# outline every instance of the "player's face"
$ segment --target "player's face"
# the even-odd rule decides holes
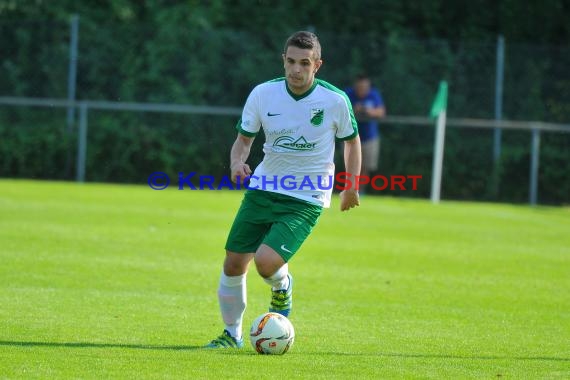
[[[357,81],[356,80],[354,87],[355,93],[358,98],[365,98],[368,94],[370,92],[371,86],[370,80],[366,79],[361,79]]]
[[[294,93],[299,95],[304,93],[312,86],[314,79],[316,73],[322,64],[322,60],[313,58],[314,53],[312,49],[303,49],[293,46],[289,46],[285,54],[283,54],[285,75],[289,89]]]

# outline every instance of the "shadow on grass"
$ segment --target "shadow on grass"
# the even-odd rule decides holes
[[[399,353],[371,352],[356,352],[352,353],[344,352],[306,352],[309,354],[335,356],[362,356],[389,357],[431,359],[447,359],[470,360],[513,360],[536,361],[551,361],[570,362],[570,358],[560,357],[536,356],[510,356],[488,355],[465,355],[431,354]],[[114,348],[152,350],[161,350],[186,351],[203,349],[203,346],[189,345],[156,345],[134,344],[102,343],[78,342],[44,342],[22,341],[0,341],[0,346],[31,347],[90,348]],[[223,350],[218,353],[236,354],[238,351],[229,351]],[[248,353],[254,355],[259,355],[254,352],[245,352],[239,349],[239,353]]]
[[[517,360],[540,361],[553,361],[570,362],[570,358],[560,357],[536,356],[511,356],[489,355],[462,355],[440,354],[425,354],[403,353],[384,353],[380,352],[360,353],[326,352],[320,353],[315,352],[315,354],[321,355],[342,356],[367,356],[390,357],[412,358],[431,359],[447,359],[480,360]]]
[[[47,347],[80,348],[121,348],[132,349],[155,350],[171,350],[175,351],[194,350],[203,348],[203,346],[181,345],[156,345],[134,344],[102,343],[80,342],[44,342],[22,341],[0,341],[0,346],[32,347]]]

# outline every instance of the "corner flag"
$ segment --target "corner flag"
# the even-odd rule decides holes
[[[443,110],[446,110],[447,106],[448,89],[448,85],[446,81],[440,81],[439,88],[431,108],[430,117],[434,118],[438,116]]]
[[[434,143],[434,150],[432,176],[431,191],[431,199],[432,203],[437,203],[440,201],[441,185],[442,172],[444,149],[445,130],[446,122],[446,113],[448,93],[448,86],[446,81],[440,81],[438,92],[431,107],[430,116],[437,119]]]

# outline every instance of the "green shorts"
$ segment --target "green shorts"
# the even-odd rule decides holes
[[[230,231],[225,248],[230,251],[237,253],[255,253],[261,244],[265,244],[273,249],[287,262],[293,257],[312,230],[322,212],[322,207],[282,194],[259,190],[247,190]]]

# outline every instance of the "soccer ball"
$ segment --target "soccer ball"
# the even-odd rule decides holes
[[[250,340],[253,347],[259,354],[271,354],[278,355],[286,353],[293,344],[295,335],[293,326],[287,318],[277,313],[268,312],[255,319],[250,330]]]

